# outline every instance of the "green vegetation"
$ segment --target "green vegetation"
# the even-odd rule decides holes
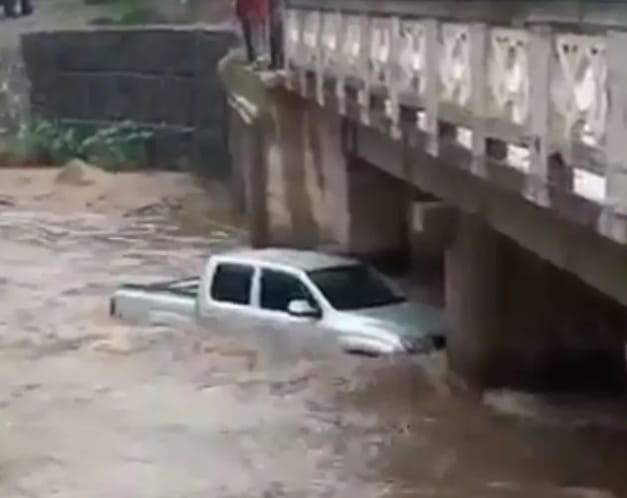
[[[130,121],[97,130],[91,133],[50,121],[41,120],[20,126],[17,132],[5,139],[0,151],[0,163],[12,165],[62,165],[75,157],[108,170],[117,171],[145,165],[146,161],[145,143],[153,133],[137,129]]]
[[[126,25],[152,23],[161,21],[158,6],[156,0],[84,0],[85,5],[98,5],[101,9],[103,14],[92,21],[95,24]]]

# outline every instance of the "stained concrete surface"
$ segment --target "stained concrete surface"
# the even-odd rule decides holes
[[[0,170],[0,323],[0,497],[137,497],[427,497],[603,497],[627,495],[624,467],[627,455],[627,433],[620,405],[586,407],[574,412],[569,406],[546,409],[533,397],[523,398],[514,393],[493,393],[487,401],[494,410],[448,391],[441,357],[394,362],[335,355],[293,355],[264,340],[256,331],[239,331],[236,323],[223,323],[210,330],[130,327],[107,318],[108,297],[116,284],[196,274],[207,255],[242,243],[242,233],[228,228],[221,189],[206,194],[188,177],[171,173],[108,175],[87,186],[57,185],[54,170]],[[214,212],[220,223],[206,221]]]

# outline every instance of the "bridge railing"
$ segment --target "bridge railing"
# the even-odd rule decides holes
[[[453,157],[457,165],[489,180],[503,179],[503,171],[514,173],[504,182],[517,185],[522,195],[542,206],[556,208],[559,198],[585,218],[591,209],[580,209],[580,205],[593,206],[591,220],[602,233],[625,243],[627,234],[617,228],[627,212],[627,31],[602,28],[585,34],[559,24],[537,24],[520,28],[478,21],[454,22],[428,17],[408,17],[347,10],[287,7],[284,13],[284,42],[286,86],[367,126],[376,126],[396,139],[410,136],[422,143],[429,155],[440,158]]]

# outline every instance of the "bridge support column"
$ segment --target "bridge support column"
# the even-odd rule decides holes
[[[501,242],[499,236],[471,215],[459,215],[457,235],[445,256],[445,295],[447,311],[451,321],[452,331],[448,341],[449,362],[453,373],[472,385],[484,386],[495,376],[495,361],[498,356],[496,345],[502,324],[498,311],[500,307],[501,286],[503,275]]]
[[[476,388],[505,387],[537,389],[570,389],[615,390],[624,388],[626,377],[624,339],[625,313],[615,303],[589,288],[572,276],[565,273],[520,248],[495,232],[471,215],[460,215],[457,235],[446,255],[446,293],[447,309],[454,329],[449,341],[448,354],[452,373]]]
[[[230,116],[230,147],[233,164],[232,193],[237,214],[246,217],[249,233],[249,243],[255,247],[262,247],[266,245],[268,236],[268,221],[267,202],[265,190],[266,180],[266,167],[263,157],[264,152],[263,133],[259,126],[255,123],[246,123],[234,110]]]
[[[346,174],[347,174],[348,240],[348,251],[355,255],[369,259],[392,269],[396,266],[404,266],[409,244],[408,221],[409,200],[406,188],[401,181],[381,171],[374,166],[360,159],[348,156]]]

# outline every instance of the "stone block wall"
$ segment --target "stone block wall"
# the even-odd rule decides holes
[[[107,126],[121,121],[132,121],[142,128],[154,131],[154,136],[148,145],[151,162],[160,167],[190,167],[209,174],[223,173],[228,165],[226,97],[217,73],[217,63],[236,42],[236,35],[229,29],[157,27],[131,29],[117,28],[28,33],[22,36],[22,49],[26,72],[31,83],[30,101],[33,114],[76,126],[93,127]]]
[[[26,118],[28,114],[28,100],[29,84],[24,71],[23,63],[20,51],[16,47],[10,46],[0,47],[0,135],[15,130]]]

